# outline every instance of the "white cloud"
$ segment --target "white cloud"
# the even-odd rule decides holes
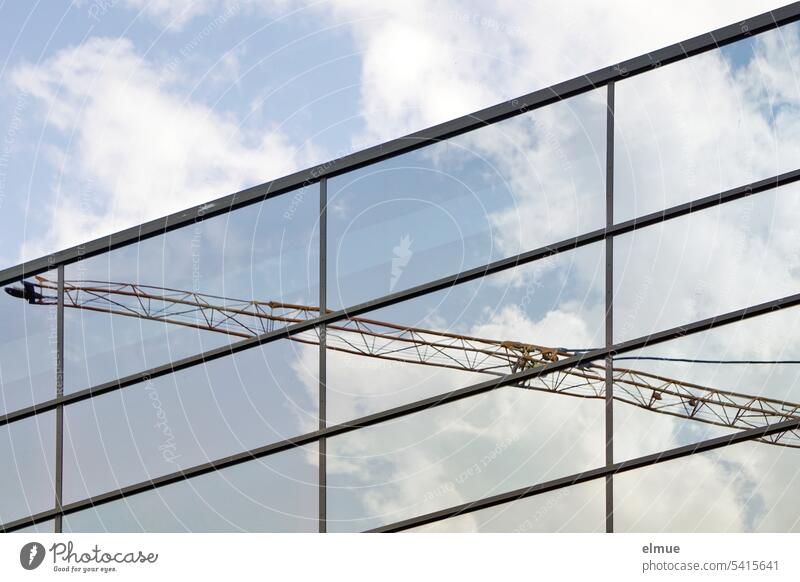
[[[340,23],[347,25],[362,56],[362,111],[367,127],[365,136],[356,136],[355,143],[382,141],[488,106],[502,99],[517,96],[748,17],[783,4],[774,0],[728,2],[723,12],[716,6],[687,1],[649,6],[645,18],[638,3],[628,0],[605,2],[586,0],[567,4],[554,1],[527,3],[508,0],[493,3],[491,9],[479,2],[386,0],[376,3],[348,0],[304,3],[299,7],[280,0],[213,0],[170,2],[155,0],[125,0],[128,5],[142,10],[157,22],[168,20],[176,30],[192,18],[212,15],[232,6],[271,15],[285,14],[287,8],[304,12],[325,14],[325,24]]]
[[[510,388],[329,440],[330,528],[362,529],[374,523],[367,518],[380,518],[382,522],[393,521],[539,481],[602,465],[602,403]],[[328,352],[328,412],[331,425],[486,379],[482,375]],[[545,336],[580,343],[592,340],[584,320],[568,305],[550,312],[538,321],[532,321],[518,308],[503,309],[491,321],[468,330],[468,334],[500,339]],[[597,514],[586,508],[595,491],[588,489],[573,493],[568,503],[548,511],[549,517],[535,527],[549,527],[559,517],[566,520],[561,529],[581,528]],[[291,363],[310,395],[316,394],[317,381],[303,370],[311,369],[315,362],[313,353]],[[492,527],[503,529],[523,528],[533,509],[526,514],[511,512],[493,517]],[[473,529],[479,523],[469,516],[458,521],[458,528]],[[342,520],[355,520],[346,525]]]
[[[212,1],[204,0],[123,0],[126,5],[141,11],[154,21],[160,23],[164,28],[179,30],[188,22],[197,17],[238,5],[240,3],[233,0],[216,0]]]
[[[298,153],[277,130],[270,127],[241,127],[235,117],[192,101],[187,89],[179,90],[172,71],[162,70],[141,58],[129,40],[95,38],[77,47],[65,49],[40,65],[29,64],[19,67],[12,76],[15,85],[38,100],[46,116],[46,123],[70,139],[57,153],[61,161],[54,187],[57,198],[50,211],[53,226],[48,238],[27,242],[22,255],[30,257],[78,243],[156,218],[289,172],[300,164]]]
[[[534,322],[527,318],[526,314],[516,304],[501,307],[498,312],[493,314],[491,320],[475,327],[471,334],[477,337],[497,339],[511,338],[525,340],[531,343],[535,343],[543,338],[548,338],[548,342],[560,346],[589,346],[598,340],[594,336],[594,330],[590,330],[585,319],[578,309],[568,305],[563,305],[556,309],[549,311],[542,320]]]

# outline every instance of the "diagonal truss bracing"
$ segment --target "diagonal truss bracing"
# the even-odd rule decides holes
[[[247,338],[320,316],[318,307],[284,303],[234,299],[202,293],[135,284],[94,281],[66,281],[64,285],[64,307],[138,318]],[[498,376],[504,376],[577,355],[562,349],[526,343],[482,338],[403,325],[361,317],[352,317],[327,326],[327,349],[371,358]],[[650,411],[736,429],[756,428],[800,416],[800,404],[716,389],[629,368],[613,367],[614,399]],[[605,395],[605,365],[592,362],[528,380],[518,386],[523,388],[584,398],[604,399]],[[53,304],[57,283],[37,276],[20,294],[32,304]],[[800,431],[787,431],[758,439],[768,443],[800,448]],[[320,344],[317,330],[292,335],[291,340],[309,344]]]

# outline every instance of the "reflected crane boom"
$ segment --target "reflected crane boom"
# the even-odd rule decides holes
[[[64,281],[64,306],[68,308],[132,317],[220,333],[239,338],[250,338],[320,316],[318,307],[270,301],[240,300],[195,292],[128,283],[93,281]],[[502,376],[537,367],[578,354],[562,349],[513,341],[503,341],[403,325],[361,317],[353,317],[327,325],[326,345],[329,350],[389,361],[409,363],[497,376]],[[740,430],[762,426],[800,416],[800,404],[717,389],[628,368],[613,367],[614,400],[654,412]],[[605,399],[605,364],[592,362],[576,367],[535,377],[516,385],[521,388],[583,398]],[[57,283],[37,275],[35,281],[24,281],[22,287],[6,287],[7,293],[33,304],[52,305],[56,303]],[[769,444],[800,448],[800,431],[795,430],[758,439]],[[291,335],[292,341],[319,345],[319,333],[315,330]]]

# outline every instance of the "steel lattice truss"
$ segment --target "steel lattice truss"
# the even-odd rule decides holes
[[[320,316],[318,307],[272,302],[240,300],[194,292],[135,284],[92,281],[66,281],[64,285],[64,307],[132,317],[249,338]],[[359,317],[353,317],[326,327],[326,347],[331,350],[386,360],[501,376],[545,365],[577,353],[539,345],[480,338],[401,325]],[[800,416],[800,404],[715,389],[632,369],[613,367],[614,399],[651,411],[720,426],[741,429],[760,427]],[[594,362],[536,377],[518,385],[528,389],[585,398],[603,399],[605,395],[605,365]],[[26,282],[23,289],[8,291],[35,304],[55,304],[57,283],[37,276],[35,282]],[[800,431],[787,431],[760,440],[767,443],[800,448]],[[290,340],[319,345],[318,330],[291,335]]]

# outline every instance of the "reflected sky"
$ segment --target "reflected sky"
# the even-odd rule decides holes
[[[316,446],[277,454],[264,459],[256,460],[109,503],[69,515],[64,517],[63,532],[123,531],[128,532],[312,532],[317,530]]]
[[[0,382],[0,413],[13,411],[40,402],[54,398],[56,391],[56,367],[57,315],[55,305],[33,305],[0,291]],[[55,278],[55,274],[48,272],[45,276]]]
[[[797,84],[797,55],[800,50],[800,25],[795,23],[677,63],[617,83],[615,115],[615,220],[621,221],[796,169],[800,158],[800,141],[798,131],[798,108],[800,104],[800,89]]]
[[[798,532],[800,527],[796,504],[800,487],[799,450],[782,447],[767,446],[757,443],[743,443],[734,446],[622,474],[615,478],[616,529],[624,532]]]
[[[90,281],[129,283],[207,294],[231,299],[272,301],[311,305],[318,305],[318,189],[309,187],[174,231],[67,267],[66,279],[73,282]],[[241,339],[223,334],[83,309],[67,309],[65,313],[65,385],[68,393],[163,364]],[[207,324],[204,314],[195,313],[196,324]],[[114,298],[125,305],[126,298]],[[220,305],[226,305],[225,299],[218,299]]]
[[[347,306],[603,226],[605,115],[604,91],[597,91],[329,180],[328,303],[331,308]],[[798,97],[792,62],[800,46],[797,24],[617,84],[615,219],[627,219],[794,168],[800,158],[796,140]],[[359,530],[600,465],[603,461],[602,403],[505,387],[495,393],[330,440],[329,515],[331,530]],[[286,341],[68,407],[65,496],[76,500],[316,428],[317,348]],[[615,338],[616,342],[797,292],[799,188],[791,185],[620,237],[615,242]],[[132,282],[230,297],[318,305],[319,265],[316,186],[69,266],[66,279]],[[600,346],[603,336],[604,245],[597,244],[369,314],[371,318],[487,338],[577,348]],[[797,451],[755,443],[622,476],[617,494],[619,530],[728,531],[789,531],[799,526],[788,517]],[[276,470],[256,464],[202,478],[72,516],[66,523],[74,530],[315,530],[315,455],[305,449],[275,460]],[[77,390],[227,343],[229,335],[80,310],[66,310],[66,390]],[[329,422],[339,422],[478,381],[474,374],[383,362],[331,352],[328,359]],[[6,410],[45,398],[54,385],[54,362],[48,355],[48,310],[3,295],[0,370]],[[638,355],[715,359],[798,359],[796,311],[790,310],[642,350]],[[3,479],[2,521],[51,507],[52,415],[42,415],[40,426],[24,421],[5,428],[4,459],[26,458],[18,476]],[[624,366],[723,389],[800,402],[796,369],[789,365],[747,367],[627,360]],[[722,435],[727,431],[617,404],[618,460]],[[603,497],[587,489],[550,513],[544,529],[595,531]],[[452,529],[515,530],[526,520],[472,518]]]
[[[55,453],[55,412],[47,412],[11,424],[0,427],[0,465],[2,469],[0,480],[0,522],[4,523],[53,508],[55,496],[54,479]]]
[[[329,180],[329,307],[344,307],[529,250],[600,227],[604,225],[605,125],[605,91],[594,91],[350,173]]]

